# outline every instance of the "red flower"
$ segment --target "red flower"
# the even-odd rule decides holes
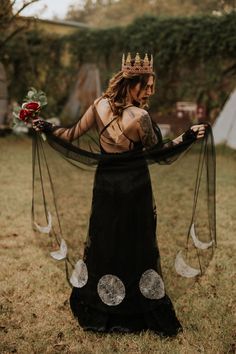
[[[22,108],[26,109],[36,111],[40,109],[40,104],[37,102],[32,102],[34,101],[24,104],[24,107]]]
[[[19,113],[19,119],[25,122],[26,121],[30,118],[32,113],[26,109],[21,109]]]

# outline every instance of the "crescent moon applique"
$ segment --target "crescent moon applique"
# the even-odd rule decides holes
[[[50,252],[50,255],[56,260],[62,260],[66,258],[67,254],[67,245],[64,239],[61,239],[60,247],[61,248],[57,251]]]
[[[49,233],[51,231],[52,225],[52,217],[50,212],[47,213],[48,221],[48,225],[46,226],[42,226],[38,225],[35,221],[34,224],[35,226],[39,232],[44,233]]]
[[[198,239],[195,232],[195,227],[194,223],[192,223],[190,231],[190,234],[192,238],[193,242],[195,246],[196,247],[203,250],[209,248],[211,245],[212,247],[213,241],[211,241],[208,243],[203,242]]]
[[[190,278],[198,275],[202,272],[200,270],[192,267],[187,264],[184,260],[182,256],[182,251],[179,251],[176,256],[175,263],[175,269],[178,274],[184,277]]]
[[[81,288],[86,285],[86,284],[88,280],[88,272],[87,267],[83,260],[80,259],[76,264],[70,278],[70,282],[74,287]]]

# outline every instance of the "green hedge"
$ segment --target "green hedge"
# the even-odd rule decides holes
[[[222,58],[235,58],[236,50],[236,14],[219,17],[213,16],[185,18],[161,18],[146,16],[138,19],[132,24],[126,27],[115,28],[102,30],[81,30],[69,37],[73,52],[81,59],[85,59],[96,60],[101,58],[111,60],[116,64],[119,63],[120,58],[114,59],[111,54],[120,54],[128,50],[133,51],[152,52],[156,58],[158,68],[165,69],[168,64],[173,66],[173,60],[187,61],[192,60],[208,60],[215,57],[216,55]]]
[[[33,85],[46,91],[49,97],[48,111],[52,114],[59,114],[72,84],[74,75],[78,69],[78,65],[84,62],[96,62],[101,70],[102,83],[105,88],[111,75],[120,69],[122,53],[130,51],[134,54],[138,51],[142,56],[145,52],[153,53],[155,70],[157,74],[157,93],[152,101],[151,110],[164,112],[172,110],[177,100],[193,100],[205,104],[208,114],[214,115],[221,107],[226,98],[235,85],[236,67],[236,14],[232,13],[221,17],[211,16],[179,18],[161,18],[146,16],[138,19],[128,26],[100,30],[90,29],[82,29],[72,35],[60,38],[43,33],[31,32],[25,33],[7,48],[8,59],[5,59],[11,78],[10,92],[13,97],[21,97],[26,88]],[[61,58],[66,43],[72,57],[70,67],[64,67]]]

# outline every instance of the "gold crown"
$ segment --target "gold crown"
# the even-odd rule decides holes
[[[125,61],[125,54],[123,54],[122,59],[122,69],[121,69],[123,72],[135,74],[136,73],[138,74],[153,73],[153,57],[151,54],[151,59],[149,60],[147,52],[145,55],[143,60],[142,58],[141,60],[139,53],[136,53],[136,55],[134,59],[131,58],[131,54],[129,52]]]

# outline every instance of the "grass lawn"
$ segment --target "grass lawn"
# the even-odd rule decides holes
[[[140,353],[186,354],[201,353],[214,354],[235,353],[236,347],[235,317],[236,283],[235,271],[236,267],[236,221],[236,153],[226,149],[219,149],[217,153],[217,217],[218,247],[205,275],[183,295],[173,300],[177,314],[185,331],[173,339],[162,339],[150,332],[133,335],[103,335],[84,332],[72,316],[69,305],[70,289],[65,278],[63,264],[53,261],[49,254],[48,246],[49,242],[46,235],[35,236],[31,228],[31,139],[10,136],[0,139],[0,212],[1,298],[0,353],[50,353],[79,353],[83,354]],[[78,233],[85,233],[87,226],[87,216],[89,212],[91,194],[92,176],[88,171],[81,171],[78,192],[81,196],[80,215],[78,222]],[[172,181],[177,185],[172,187],[178,189],[178,179]],[[155,175],[155,166],[151,167]],[[78,178],[72,175],[71,178]]]

